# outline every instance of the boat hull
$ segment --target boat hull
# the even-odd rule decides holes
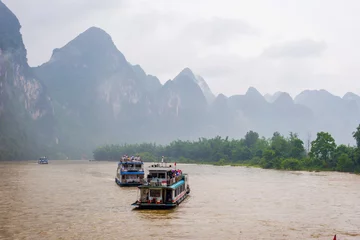
[[[48,162],[38,162],[38,164],[48,164]]]
[[[115,181],[118,186],[123,187],[136,187],[142,185],[142,184],[138,182],[130,183],[123,183],[118,180],[120,179],[115,178]]]
[[[185,195],[176,202],[174,203],[161,204],[151,203],[142,203],[136,202],[130,205],[137,207],[137,209],[159,209],[157,210],[164,209],[171,209],[176,207],[188,197],[189,195],[187,192]]]

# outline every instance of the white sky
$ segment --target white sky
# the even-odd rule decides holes
[[[306,89],[325,89],[340,96],[349,91],[360,94],[360,70],[358,62],[360,55],[360,26],[360,1],[354,0],[286,0],[195,0],[107,0],[103,1],[93,0],[2,0],[16,14],[22,25],[21,29],[28,54],[29,64],[34,67],[49,60],[53,49],[61,47],[91,26],[100,27],[110,34],[118,48],[132,64],[140,64],[147,73],[158,76],[161,82],[174,78],[183,68],[188,67],[205,79],[214,93],[224,93],[225,95],[242,94],[251,86],[256,87],[262,94],[285,90],[293,96]]]

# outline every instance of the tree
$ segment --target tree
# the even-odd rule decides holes
[[[339,171],[344,172],[353,172],[354,170],[354,162],[350,159],[348,155],[344,153],[343,152],[339,158],[338,157],[337,168],[335,168]]]
[[[251,148],[255,145],[259,138],[259,134],[256,132],[250,131],[246,133],[244,143],[245,141],[245,145],[249,148]]]
[[[268,149],[264,151],[264,156],[262,160],[261,161],[261,166],[266,169],[271,168],[275,167],[274,166],[274,159],[276,158],[275,153],[273,150],[269,149]]]
[[[360,123],[356,130],[357,131],[353,132],[353,137],[355,138],[357,145],[358,148],[360,148]]]
[[[275,132],[271,140],[271,149],[275,151],[275,155],[278,157],[287,157],[288,155],[289,146],[288,143],[284,137],[277,132]]]
[[[311,142],[311,146],[310,157],[315,160],[319,163],[321,163],[326,167],[335,167],[335,165],[333,161],[334,159],[334,155],[336,148],[335,140],[334,139],[329,133],[325,132],[318,132],[317,135],[317,139]]]
[[[305,151],[304,144],[302,140],[298,138],[298,135],[291,132],[290,133],[290,139],[289,137],[290,148],[289,157],[291,158],[300,159],[305,155]]]
[[[306,142],[306,147],[307,153],[308,155],[310,151],[311,141],[311,132],[308,132]]]

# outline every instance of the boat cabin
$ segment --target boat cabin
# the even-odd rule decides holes
[[[122,173],[123,172],[131,172],[144,171],[144,167],[143,169],[144,163],[140,161],[121,161],[118,166]]]
[[[181,170],[177,170],[173,168],[172,169],[172,165],[156,164],[152,164],[154,165],[149,166],[149,173],[147,176],[147,181],[149,185],[154,186],[167,186],[175,183],[175,182],[180,180],[180,175],[181,177],[182,172]]]
[[[118,185],[123,186],[135,186],[140,185],[143,183],[144,179],[144,163],[141,161],[133,161],[129,160],[131,161],[119,161],[115,180]]]
[[[160,164],[154,164],[149,167],[149,173],[147,177],[147,183],[143,185],[139,186],[140,191],[140,195],[139,202],[151,204],[151,203],[160,204],[170,204],[172,205],[183,200],[186,196],[189,191],[188,182],[188,178],[187,174],[183,174],[181,170],[176,170],[170,165],[168,166]]]

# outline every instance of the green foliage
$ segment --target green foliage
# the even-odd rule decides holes
[[[259,134],[255,132],[251,131],[250,131],[246,133],[244,141],[245,145],[249,148],[253,147],[256,143],[259,138]]]
[[[343,153],[342,153],[338,159],[337,165],[336,169],[339,171],[344,172],[354,172],[355,169],[353,168],[355,167],[354,163],[347,154]]]
[[[309,155],[314,161],[314,163],[318,166],[323,165],[323,167],[328,168],[332,168],[336,166],[334,157],[336,148],[335,140],[333,138],[329,133],[323,132],[318,132],[316,140],[312,141],[311,144],[311,150],[309,154]]]
[[[93,151],[95,160],[119,160],[121,156],[125,154],[132,155],[140,155],[144,161],[150,161],[155,162],[160,160],[162,155],[166,157],[167,162],[200,163],[208,163],[216,165],[249,166],[259,166],[266,169],[299,170],[335,170],[345,172],[360,172],[360,148],[358,148],[342,145],[336,146],[335,141],[329,133],[319,132],[315,141],[311,142],[312,147],[308,158],[306,154],[303,141],[299,139],[297,133],[290,133],[289,137],[285,137],[276,131],[271,139],[260,138],[256,132],[250,131],[241,140],[224,138],[218,136],[210,139],[200,138],[196,141],[186,141],[176,140],[165,146],[157,145],[153,143],[113,145],[107,145],[101,146]]]
[[[256,132],[250,131],[241,139],[230,139],[217,136],[210,139],[200,138],[196,141],[186,141],[176,140],[165,146],[159,145],[152,143],[113,145],[107,145],[101,146],[93,151],[95,160],[119,160],[122,155],[140,155],[144,161],[158,162],[163,155],[168,162],[196,163],[220,165],[245,166],[259,166],[266,169],[299,170],[335,170],[347,172],[360,172],[360,149],[343,145],[336,146],[335,142],[329,133],[321,132],[317,134],[317,139],[312,142],[312,148],[310,152],[310,157],[306,157],[306,154],[303,141],[299,139],[297,133],[290,133],[289,137],[285,137],[276,131],[271,139],[260,138]]]
[[[266,169],[270,168],[274,168],[274,160],[276,159],[276,155],[275,151],[270,149],[266,149],[264,152],[263,157],[260,163],[260,166]]]
[[[301,170],[302,168],[302,164],[301,160],[292,158],[287,159],[283,160],[281,164],[281,168],[285,170]]]
[[[355,139],[357,144],[357,148],[360,148],[360,123],[356,130],[357,131],[353,132],[353,136]]]
[[[291,133],[290,134],[289,142],[290,146],[289,157],[291,158],[300,159],[306,155],[303,141],[298,138],[297,134]]]

